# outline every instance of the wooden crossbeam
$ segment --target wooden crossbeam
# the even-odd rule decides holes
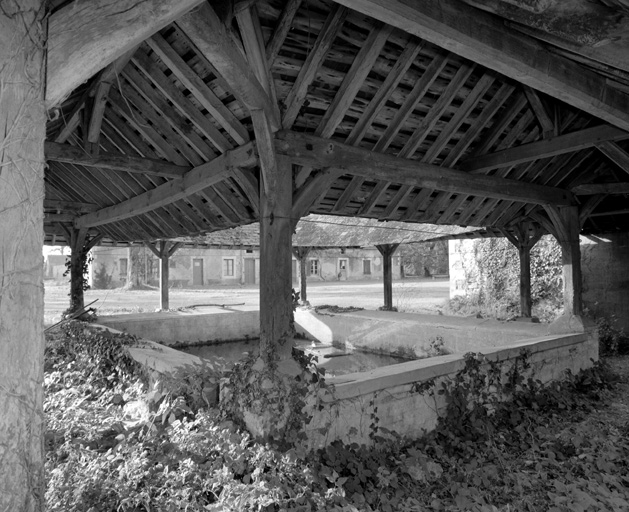
[[[330,48],[348,13],[347,9],[337,6],[333,6],[314,44],[312,49],[309,53],[285,101],[286,109],[282,119],[282,125],[285,129],[289,129],[293,124],[298,115],[304,100],[305,100],[308,88],[314,79],[317,72],[322,63],[325,56]]]
[[[129,50],[197,5],[201,4],[204,0],[148,0],[140,2],[133,0],[118,0],[114,2],[103,0],[95,0],[87,2],[72,2],[54,12],[48,20],[46,101],[49,108],[59,103],[75,88]]]
[[[629,173],[629,154],[612,141],[608,141],[596,145],[597,149],[600,151],[608,158],[621,168],[625,172]]]
[[[546,204],[569,205],[575,203],[572,194],[564,190],[491,176],[471,175],[467,173],[420,162],[377,153],[309,135],[280,131],[276,136],[277,153],[290,157],[294,163],[316,167],[331,167],[342,170],[350,174],[361,175],[365,177],[418,187],[486,197],[498,198],[537,204]]]
[[[571,192],[577,195],[586,195],[609,194],[629,194],[629,183],[625,182],[621,183],[588,184],[582,184],[571,188]]]
[[[533,89],[529,87],[525,87],[524,90],[526,97],[540,125],[544,138],[548,138],[553,135],[557,135],[555,125],[553,121],[550,117],[538,93]]]
[[[156,209],[198,192],[226,178],[234,167],[245,167],[253,165],[257,160],[252,143],[248,143],[243,146],[230,151],[209,162],[194,168],[184,175],[182,179],[164,184],[154,189],[123,202],[80,217],[75,222],[77,227],[91,227],[118,221],[145,213]]]
[[[265,112],[274,130],[279,129],[280,125],[276,106],[262,85],[258,80],[253,70],[229,34],[226,27],[220,20],[210,5],[204,2],[195,12],[184,15],[176,22],[191,40],[203,56],[209,60],[221,76],[227,83],[233,93],[249,110],[261,110]]]
[[[543,140],[503,150],[498,152],[469,159],[461,163],[461,168],[467,171],[481,172],[491,169],[511,166],[531,161],[585,149],[606,141],[620,140],[629,138],[629,132],[607,125],[602,125]]]
[[[411,2],[403,0],[334,0],[338,3],[418,36],[452,52],[505,75],[571,105],[622,129],[629,130],[629,96],[609,86],[603,77],[574,62],[550,52],[542,44],[531,38],[523,37],[513,31],[507,30],[500,19],[456,0],[424,0],[420,2]]]
[[[288,0],[285,4],[272,37],[266,46],[266,56],[269,63],[272,64],[280,49],[287,35],[290,30],[295,16],[303,0]]]
[[[44,147],[46,160],[70,163],[89,167],[138,173],[175,178],[182,178],[191,168],[159,160],[129,156],[121,154],[102,153],[96,156],[86,153],[84,149],[68,144],[62,144],[46,141]]]
[[[46,199],[44,201],[44,209],[66,210],[70,210],[80,212],[88,212],[97,210],[97,205],[90,203],[79,202],[62,200]]]

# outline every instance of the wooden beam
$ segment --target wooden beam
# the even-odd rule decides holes
[[[629,173],[629,154],[616,144],[610,141],[606,141],[596,145],[597,149],[624,171]]]
[[[313,136],[282,131],[276,134],[277,153],[288,156],[294,163],[316,167],[331,167],[342,170],[347,173],[390,182],[437,190],[538,204],[546,204],[569,205],[575,203],[572,194],[565,190],[491,176],[471,175],[467,173],[420,162],[369,151]]]
[[[557,134],[555,124],[548,114],[544,105],[538,93],[529,87],[524,87],[524,91],[529,104],[535,115],[540,125],[541,130],[545,139]]]
[[[286,129],[291,128],[298,115],[307,93],[308,88],[314,79],[318,70],[322,63],[324,58],[332,44],[348,13],[347,9],[337,6],[333,6],[328,16],[315,41],[312,49],[309,53],[285,101],[286,109],[282,119],[282,126]]]
[[[383,258],[383,274],[384,296],[384,310],[393,311],[392,274],[392,257],[400,244],[384,244],[382,245],[376,245],[377,250],[379,251]]]
[[[137,45],[117,59],[103,70],[102,74],[99,76],[97,85],[95,87],[95,92],[87,130],[87,142],[98,145],[104,113],[108,97],[109,91],[114,82],[127,64],[137,49]]]
[[[511,166],[535,160],[577,151],[595,146],[604,141],[621,140],[629,138],[629,132],[607,125],[602,125],[539,141],[472,158],[461,162],[461,168],[469,172],[483,172],[491,169]]]
[[[342,171],[334,169],[325,168],[307,182],[294,194],[292,211],[293,229],[301,217],[305,216],[317,201],[341,175]]]
[[[280,128],[280,121],[277,115],[277,109],[272,100],[258,80],[253,70],[230,36],[225,26],[208,3],[202,3],[199,9],[180,18],[177,23],[196,46],[199,51],[211,62],[221,76],[229,85],[234,95],[250,110],[263,110],[269,119],[272,127],[275,131]]]
[[[67,210],[71,210],[76,211],[80,213],[95,211],[98,207],[96,204],[90,203],[72,201],[60,200],[48,199],[44,199],[44,209]]]
[[[288,0],[284,6],[273,34],[270,40],[266,46],[266,56],[269,63],[272,64],[276,57],[287,35],[290,30],[295,16],[303,0]]]
[[[251,166],[257,162],[252,142],[226,153],[209,162],[196,167],[185,174],[181,180],[166,183],[126,201],[80,217],[74,223],[79,227],[90,227],[114,222],[139,215],[171,203],[200,191],[224,179],[231,173],[233,168]]]
[[[586,195],[609,194],[629,194],[629,183],[625,182],[620,183],[589,184],[582,184],[571,188],[571,192],[577,195]]]
[[[432,43],[567,103],[624,130],[629,130],[629,96],[607,85],[605,78],[572,61],[555,55],[534,39],[520,36],[512,31],[506,30],[501,20],[496,17],[464,4],[458,0],[425,0],[421,2],[412,2],[405,0],[334,0],[338,3],[422,38]]]
[[[66,144],[60,144],[46,141],[44,147],[46,160],[51,161],[63,162],[90,167],[160,176],[171,178],[181,178],[192,168],[176,165],[166,161],[136,157],[119,154],[102,153],[97,156],[90,155],[82,148]]]
[[[172,72],[219,124],[240,144],[250,140],[246,129],[230,110],[223,103],[209,87],[188,65],[160,34],[156,34],[146,42],[155,53],[169,68]],[[174,91],[173,87],[178,90],[170,80],[164,80],[162,72],[157,70],[156,76],[162,85],[161,89],[187,114],[190,109],[187,104],[190,100],[180,98],[184,95]],[[209,129],[206,131],[214,145],[222,152],[231,149],[231,144],[211,123],[199,121],[197,115],[192,120]],[[153,68],[144,53],[141,65],[146,69]]]
[[[48,21],[46,102],[49,109],[63,100],[69,93],[104,67],[197,5],[201,4],[204,0],[147,0],[139,2],[135,0],[118,0],[114,2],[103,0],[95,0],[87,2],[72,2],[54,12]]]

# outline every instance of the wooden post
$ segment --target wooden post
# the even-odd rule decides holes
[[[501,229],[503,234],[517,249],[519,254],[520,268],[520,315],[524,318],[530,318],[532,314],[531,287],[531,274],[530,267],[531,259],[530,254],[531,250],[541,237],[542,231],[533,228],[533,233],[530,233],[531,224],[527,223],[521,223],[515,229],[513,233],[505,229]]]
[[[70,267],[70,303],[69,312],[72,313],[83,309],[84,305],[84,292],[83,269],[86,262],[87,254],[85,250],[85,244],[87,233],[87,229],[72,229],[70,232],[70,246],[71,250]]]
[[[44,298],[42,249],[43,245],[44,146],[46,115],[43,99],[44,2],[40,0],[26,0],[18,2],[2,2],[0,13],[0,206],[0,412],[0,511],[43,512],[45,490],[43,436],[44,421],[43,406],[43,375],[44,345],[43,326]]]
[[[167,241],[161,240],[158,247],[154,244],[148,243],[144,244],[160,259],[160,309],[166,312],[169,308],[169,259],[177,250],[182,244],[180,243],[173,243],[172,245]]]
[[[384,244],[382,245],[376,245],[376,247],[382,256],[383,258],[383,271],[384,293],[384,310],[393,310],[392,300],[393,298],[392,289],[392,257],[400,244]]]
[[[307,257],[311,250],[311,247],[293,247],[292,251],[299,264],[299,272],[300,294],[300,298],[302,305],[307,305],[307,270],[306,265],[307,261]]]
[[[282,159],[276,159],[268,120],[262,111],[251,111],[260,155],[262,173],[260,183],[260,355],[267,362],[275,358],[286,359],[291,356],[293,327],[291,250],[292,238],[291,222],[292,206],[292,167],[289,161]]]
[[[583,315],[581,261],[579,239],[580,225],[578,207],[574,206],[566,207],[550,207],[544,207],[555,229],[554,235],[561,246],[562,254],[564,293],[564,314],[579,316]]]

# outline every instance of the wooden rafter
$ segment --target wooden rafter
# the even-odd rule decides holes
[[[627,173],[629,173],[629,154],[619,146],[613,142],[607,141],[596,145],[597,149],[602,152],[605,156],[615,163],[621,169]]]
[[[401,0],[334,0],[338,3],[413,34],[495,71],[501,73],[548,95],[561,100],[622,129],[629,130],[629,97],[607,85],[605,78],[587,70],[578,64],[549,52],[541,43],[506,30],[499,19],[456,0],[425,0],[421,2],[405,2]]]
[[[244,167],[253,165],[257,161],[251,142],[226,153],[207,163],[193,169],[177,182],[167,183],[145,193],[116,205],[80,217],[76,222],[77,227],[90,227],[117,221],[142,214],[174,202],[187,196],[201,191],[226,178],[233,167]]]
[[[587,184],[583,184],[574,187],[570,190],[576,195],[587,195],[610,194],[629,194],[629,183],[625,182],[621,183]]]
[[[333,167],[351,174],[357,174],[365,177],[438,190],[541,204],[573,204],[574,201],[571,194],[563,190],[489,176],[474,175],[412,160],[399,158],[341,144],[328,139],[282,131],[276,135],[276,146],[278,153],[290,157],[294,163],[316,167]]]
[[[524,91],[529,104],[533,111],[539,123],[544,138],[549,138],[554,135],[557,135],[555,125],[548,113],[538,93],[533,89],[529,87],[524,87]]]
[[[607,125],[603,125],[575,132],[507,149],[491,154],[479,156],[465,161],[461,163],[461,168],[470,171],[480,172],[496,168],[511,166],[530,161],[572,152],[592,147],[602,142],[629,138],[629,132]]]
[[[202,0],[150,0],[139,2],[132,0],[120,0],[116,2],[108,2],[104,0],[96,0],[88,2],[72,2],[53,13],[48,21],[46,102],[49,108],[59,103],[62,99],[79,85],[148,37],[196,6],[202,3]]]
[[[122,154],[116,154],[102,153],[97,156],[93,156],[87,153],[84,149],[68,144],[59,144],[52,142],[45,142],[45,155],[46,159],[52,161],[65,162],[92,167],[97,167],[105,169],[139,173],[174,178],[180,178],[190,170],[190,167],[180,166],[163,161],[129,156]]]
[[[194,43],[201,54],[210,61],[220,75],[228,84],[233,93],[250,111],[257,110],[264,111],[273,129],[279,129],[280,125],[277,108],[263,86],[258,80],[253,70],[229,34],[225,26],[208,3],[203,3],[195,12],[184,15],[177,21],[178,25]]]
[[[275,59],[287,35],[290,30],[295,16],[303,0],[288,0],[285,4],[272,37],[266,46],[266,56],[269,63],[272,63]]]

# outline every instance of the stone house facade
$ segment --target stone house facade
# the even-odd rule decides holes
[[[179,248],[169,260],[169,279],[170,287],[204,287],[218,285],[259,285],[260,275],[260,255],[258,249]],[[97,247],[92,250],[92,261],[90,265],[89,282],[93,288],[122,287],[129,283],[136,285],[145,284],[159,286],[159,269],[160,263],[156,256],[146,247]],[[311,251],[307,258],[307,281],[383,280],[383,264],[381,255],[376,248],[316,249]],[[398,279],[401,275],[401,256],[393,255],[393,278]],[[297,283],[299,278],[299,263],[293,255],[292,262],[293,283]]]

